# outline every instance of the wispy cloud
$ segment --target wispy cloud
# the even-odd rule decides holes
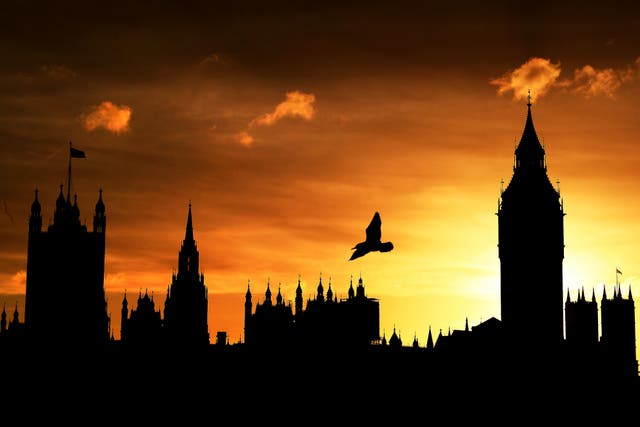
[[[63,65],[53,64],[46,64],[41,67],[42,72],[48,76],[56,80],[68,80],[77,76],[76,72],[67,67]]]
[[[243,131],[236,134],[236,138],[239,143],[246,146],[250,146],[255,140],[248,132],[244,131]]]
[[[639,58],[633,67],[627,67],[621,70],[614,70],[613,68],[597,69],[587,64],[583,67],[574,71],[574,78],[570,84],[574,92],[582,94],[589,97],[602,95],[611,98],[615,98],[615,94],[623,84],[636,80],[638,76],[638,68]]]
[[[223,65],[228,63],[229,59],[225,56],[222,55],[218,53],[212,53],[200,61],[200,65],[209,65],[218,64]]]
[[[315,105],[315,95],[313,94],[294,91],[286,93],[286,99],[275,107],[274,112],[264,114],[251,121],[250,126],[269,126],[282,119],[288,117],[298,117],[308,121],[312,119],[316,112]]]
[[[590,65],[586,65],[574,70],[572,78],[562,80],[558,78],[562,70],[559,63],[554,64],[548,59],[535,57],[530,59],[515,70],[508,71],[501,76],[489,82],[498,87],[498,94],[513,92],[514,99],[519,100],[525,98],[530,90],[532,97],[538,98],[543,96],[550,90],[554,88],[561,88],[587,97],[602,96],[614,99],[617,92],[625,84],[637,80],[640,69],[640,57],[633,64],[620,69],[608,68],[598,69]]]
[[[4,292],[13,294],[18,293],[24,293],[26,289],[26,270],[20,270],[12,275],[8,283],[5,283],[3,290]]]
[[[286,99],[277,105],[273,112],[263,114],[255,118],[249,123],[249,127],[266,126],[270,126],[285,118],[299,118],[308,121],[312,120],[316,113],[315,102],[316,98],[314,94],[296,91],[286,93]],[[256,139],[250,134],[247,129],[235,135],[236,140],[243,145],[248,146],[252,145]]]
[[[490,83],[497,86],[499,95],[512,91],[515,100],[527,98],[530,89],[532,97],[542,97],[554,85],[561,72],[560,63],[554,64],[548,59],[535,57],[530,59],[519,67],[514,70],[507,71],[501,77],[491,80]]]
[[[105,284],[105,288],[111,289],[116,288],[116,289],[121,288],[126,284],[126,278],[125,273],[119,272],[120,273],[106,274],[104,282]]]
[[[85,116],[83,120],[86,131],[93,131],[99,128],[103,128],[108,131],[117,134],[129,131],[129,124],[132,113],[131,107],[124,105],[116,105],[109,101],[105,101],[100,104],[91,108]]]

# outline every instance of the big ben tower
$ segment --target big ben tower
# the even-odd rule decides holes
[[[513,175],[509,184],[501,194],[498,209],[498,240],[501,282],[501,317],[506,334],[512,342],[538,347],[545,344],[557,344],[563,340],[563,268],[564,248],[563,225],[564,213],[559,191],[555,189],[548,177],[544,148],[539,140],[534,127],[531,110],[531,98],[529,94],[527,117],[523,133],[515,152]]]

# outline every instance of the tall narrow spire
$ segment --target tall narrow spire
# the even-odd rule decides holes
[[[531,108],[531,96],[529,92],[527,107],[527,116],[525,126],[519,143],[515,151],[516,159],[516,169],[519,169],[523,167],[538,167],[544,169],[545,165],[544,161],[545,155],[545,151],[537,135],[533,122]]]
[[[185,236],[185,242],[193,242],[194,240],[192,221],[191,202],[189,202],[188,216],[187,221]]]
[[[430,350],[433,349],[434,346],[433,341],[431,329],[431,326],[429,326],[428,335],[427,341],[426,348]]]

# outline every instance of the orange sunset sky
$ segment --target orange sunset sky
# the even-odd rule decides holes
[[[140,291],[153,293],[157,308],[161,308],[176,264],[190,201],[201,266],[209,292],[209,327],[213,343],[216,331],[226,330],[232,343],[242,339],[244,293],[250,280],[255,302],[262,302],[268,279],[274,292],[279,285],[285,301],[292,301],[300,274],[305,299],[313,297],[320,276],[340,298],[346,296],[350,278],[363,277],[367,296],[380,300],[380,331],[389,337],[395,328],[406,346],[416,337],[423,347],[428,333],[462,328],[501,314],[496,212],[501,185],[511,179],[514,148],[525,126],[527,89],[532,91],[534,125],[547,151],[548,176],[560,185],[565,211],[564,285],[574,299],[580,287],[600,300],[604,286],[610,296],[619,270],[623,294],[640,295],[640,120],[640,5],[579,2],[351,2],[233,2],[101,3],[99,9],[86,2],[26,2],[10,0],[3,3],[3,23],[0,27],[0,199],[0,300],[11,314],[17,302],[23,320],[29,207],[38,187],[45,225],[51,220],[60,183],[66,183],[69,140],[87,156],[73,161],[72,194],[77,192],[81,218],[90,224],[100,187],[106,204],[107,228],[105,284],[114,337],[119,338],[120,308],[125,289],[131,302]],[[394,250],[347,261],[375,211],[382,215],[382,239],[394,242]]]

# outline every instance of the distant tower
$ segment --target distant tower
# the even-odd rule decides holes
[[[434,346],[431,329],[431,326],[429,326],[427,342],[426,346],[427,350],[433,350]]]
[[[597,344],[598,340],[598,308],[595,296],[595,289],[592,293],[591,301],[587,301],[584,294],[584,288],[581,293],[579,289],[576,301],[571,301],[569,290],[567,290],[567,295],[565,305],[566,341],[570,344],[583,347]]]
[[[95,210],[93,231],[88,231],[86,225],[81,224],[76,195],[71,203],[69,188],[66,199],[61,184],[52,222],[45,233],[42,229],[41,209],[37,190],[32,204],[29,225],[25,312],[25,330],[32,342],[53,345],[77,345],[83,347],[106,344],[109,339],[109,319],[104,287],[105,245],[105,209],[101,191]]]
[[[251,334],[251,329],[252,307],[252,295],[250,291],[250,281],[247,285],[247,290],[245,295],[244,314],[244,332],[245,342],[250,342],[252,337]]]
[[[563,339],[563,268],[564,248],[563,225],[564,213],[559,191],[554,188],[548,177],[544,150],[534,128],[531,111],[531,101],[529,97],[527,117],[523,133],[515,154],[514,172],[510,183],[502,193],[498,208],[498,233],[501,282],[501,316],[505,330],[511,339],[517,339],[536,346],[560,343]]]
[[[178,272],[173,274],[172,281],[165,303],[164,312],[164,324],[169,340],[174,343],[191,347],[205,346],[209,344],[208,320],[208,290],[204,283],[204,275],[199,272],[199,254],[194,237],[192,221],[191,202],[189,206],[185,236],[178,257]]]
[[[128,315],[128,301],[125,294],[122,305],[121,314],[121,340],[123,343],[133,347],[150,349],[155,347],[161,343],[162,335],[162,323],[160,311],[155,309],[155,303],[152,295],[150,297],[147,290],[143,296],[140,290],[137,302],[136,308],[132,309]]]
[[[617,365],[622,369],[624,374],[631,374],[635,377],[638,372],[638,365],[636,357],[635,330],[635,311],[634,302],[630,286],[627,299],[623,298],[619,283],[614,288],[612,299],[608,299],[604,290],[601,305],[601,323],[602,331],[601,342],[608,356],[612,359],[610,366]]]
[[[121,327],[120,334],[121,340],[125,341],[128,334],[127,327],[129,315],[128,305],[128,301],[126,295],[126,289],[125,291],[122,302],[121,313]]]
[[[298,318],[302,315],[303,311],[303,300],[300,275],[299,277],[298,275],[298,284],[296,289],[295,306],[295,314],[296,318]]]

